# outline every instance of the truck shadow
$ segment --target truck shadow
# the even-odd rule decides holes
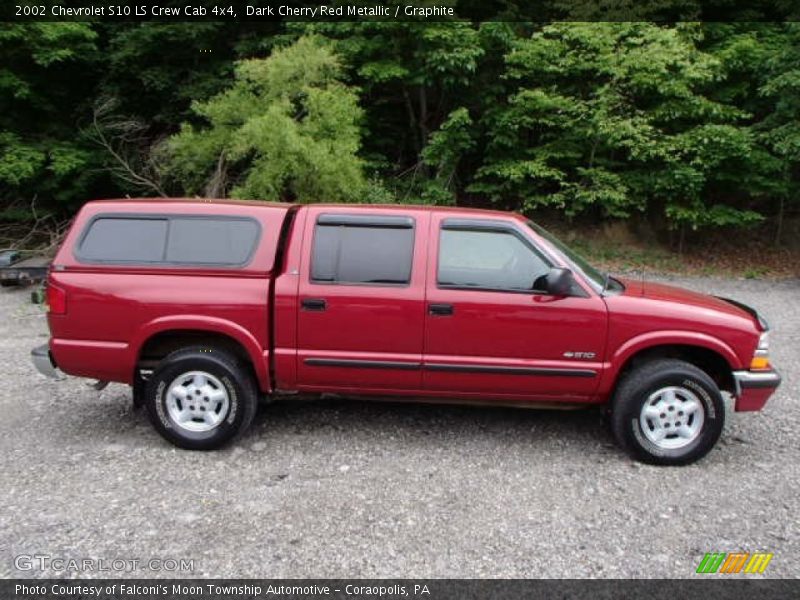
[[[554,410],[526,408],[417,403],[338,398],[317,400],[283,400],[260,406],[250,429],[221,452],[227,452],[262,442],[290,448],[297,444],[346,447],[351,441],[378,451],[392,447],[430,449],[436,447],[474,451],[475,444],[483,445],[484,451],[517,445],[531,451],[545,454],[574,447],[575,456],[603,451],[619,453],[598,409]],[[95,402],[81,402],[80,408],[70,413],[74,416],[73,427],[66,428],[62,425],[52,434],[68,445],[80,431],[91,429],[98,438],[114,439],[125,447],[159,446],[170,447],[152,428],[145,409],[133,409],[130,392],[116,391]]]
[[[407,440],[430,438],[454,440],[470,440],[488,438],[510,442],[523,439],[527,444],[533,439],[551,442],[556,438],[561,444],[573,442],[591,445],[614,445],[598,409],[556,410],[529,408],[434,404],[338,398],[329,400],[281,401],[260,407],[252,428],[244,438],[255,441],[260,437],[291,433],[295,435],[314,434],[319,435],[345,433],[349,436],[367,439],[392,437]]]

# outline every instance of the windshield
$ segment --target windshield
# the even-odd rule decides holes
[[[575,252],[548,231],[535,223],[531,221],[527,221],[528,226],[552,245],[554,250],[559,253],[564,260],[573,266],[576,270],[580,271],[595,289],[598,293],[602,292],[607,283],[607,276],[595,268],[580,255]]]

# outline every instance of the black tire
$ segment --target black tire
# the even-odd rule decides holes
[[[134,381],[131,386],[132,390],[132,401],[133,409],[137,410],[143,406],[145,402],[147,391],[147,382],[138,373],[134,375]]]
[[[208,450],[217,449],[245,431],[251,424],[257,408],[257,389],[249,369],[229,353],[211,347],[195,346],[175,351],[163,359],[147,382],[145,402],[149,417],[155,428],[165,439],[182,448],[196,450]],[[192,414],[206,414],[193,411],[207,410],[199,406],[205,394],[197,389],[208,389],[215,393],[220,389],[226,396],[227,409],[223,410],[220,403],[216,405],[215,418],[220,418],[219,422],[207,431],[189,431],[186,426],[205,427],[204,422],[199,416],[182,425],[172,417],[168,404],[181,408],[181,401],[169,400],[168,388],[177,384],[180,377],[194,372],[199,372],[211,376],[201,378],[209,387],[197,388],[194,380],[184,388],[198,394],[197,399],[191,406]]]
[[[660,465],[686,465],[701,459],[713,448],[722,433],[725,419],[725,406],[719,389],[707,373],[687,362],[673,359],[662,359],[646,363],[627,374],[618,387],[612,401],[611,428],[618,443],[633,456],[643,462]],[[685,419],[684,423],[689,424],[688,419],[699,419],[696,413],[688,417],[678,416],[679,412],[669,413],[663,412],[652,419],[644,417],[648,432],[644,431],[640,417],[646,403],[658,390],[677,387],[679,403],[692,396],[699,401],[702,411],[702,424],[696,425],[698,434],[688,442],[681,441],[675,429],[676,420]],[[663,447],[670,442],[660,441],[661,445],[651,440],[652,432],[657,429],[667,432],[675,444],[686,443],[683,447],[675,448]],[[663,418],[662,423],[667,423],[662,427],[653,421]],[[679,411],[681,407],[678,403],[674,410]]]

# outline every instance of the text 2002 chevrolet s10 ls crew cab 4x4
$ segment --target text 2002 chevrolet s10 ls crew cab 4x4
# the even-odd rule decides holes
[[[144,404],[156,429],[168,440],[184,448],[213,450],[250,426],[260,398],[324,393],[536,406],[607,406],[613,431],[621,445],[641,460],[662,464],[687,464],[707,454],[722,433],[725,411],[721,390],[734,396],[736,411],[759,411],[781,381],[769,363],[767,325],[755,311],[736,302],[667,286],[613,278],[598,272],[545,231],[520,215],[490,211],[407,206],[291,205],[233,201],[125,200],[92,202],[83,206],[52,265],[47,284],[50,343],[32,351],[38,370],[131,384],[136,404]]]

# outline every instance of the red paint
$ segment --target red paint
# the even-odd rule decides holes
[[[46,290],[46,301],[49,313],[55,315],[61,315],[66,313],[66,292],[61,288],[54,284],[50,284]]]
[[[493,211],[401,206],[312,205],[299,207],[255,202],[168,200],[125,200],[87,203],[81,211],[53,263],[48,290],[51,353],[65,373],[131,384],[142,346],[156,334],[204,330],[235,340],[250,358],[261,390],[455,398],[491,402],[603,403],[609,400],[621,370],[637,353],[662,345],[696,346],[715,352],[733,370],[747,370],[761,331],[755,319],[745,311],[719,299],[665,285],[626,280],[623,294],[602,296],[576,272],[576,277],[587,297],[553,297],[545,294],[439,288],[436,282],[439,230],[444,218],[473,218],[501,222],[514,228],[557,266],[571,266],[518,215]],[[250,263],[241,268],[114,266],[81,263],[72,252],[90,218],[107,213],[218,215],[255,217],[263,233]],[[313,236],[318,215],[322,214],[398,215],[414,219],[415,245],[409,285],[338,285],[313,283],[309,275]],[[774,389],[746,389],[739,397],[736,410],[759,410]],[[301,309],[301,300],[325,299],[326,310],[318,312]],[[430,304],[453,305],[453,315],[430,315]],[[281,239],[282,226],[290,214],[293,220]]]
[[[430,260],[428,264],[428,303],[449,303],[455,307],[452,317],[426,316],[425,347],[426,360],[438,363],[522,368],[527,369],[592,369],[598,373],[596,377],[584,377],[520,374],[495,374],[437,371],[424,371],[424,390],[481,393],[490,397],[496,394],[513,394],[551,400],[571,398],[590,399],[596,391],[602,369],[608,317],[603,299],[594,294],[584,298],[470,290],[439,289],[436,285],[437,260]],[[593,352],[596,357],[591,360],[565,359],[563,355],[569,351]],[[438,233],[441,221],[452,216],[448,211],[434,214],[431,231]],[[439,235],[431,235],[432,256],[438,256]],[[511,215],[503,214],[498,217],[514,226],[517,222]],[[519,227],[518,232],[533,239],[530,229]]]
[[[126,200],[122,201],[87,203],[79,213],[64,243],[54,259],[48,282],[64,290],[67,297],[67,313],[62,315],[50,314],[51,351],[58,366],[69,374],[127,383],[131,383],[140,350],[149,337],[161,332],[194,330],[218,333],[231,337],[245,348],[253,364],[261,389],[270,390],[268,370],[270,313],[268,307],[269,286],[281,227],[289,206],[261,203],[180,201],[176,200]],[[116,213],[162,213],[170,214],[250,216],[261,222],[262,232],[258,248],[250,263],[242,269],[178,268],[83,264],[74,257],[73,250],[88,221],[97,214]]]
[[[763,389],[744,389],[736,401],[735,411],[740,412],[749,412],[758,411],[762,409],[771,395],[774,393],[774,389],[765,388]]]

